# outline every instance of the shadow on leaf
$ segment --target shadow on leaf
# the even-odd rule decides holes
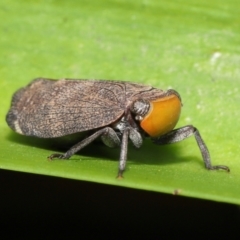
[[[184,144],[182,143],[172,144],[163,146],[152,143],[150,139],[145,139],[141,148],[137,150],[130,142],[128,150],[128,161],[137,164],[165,165],[174,164],[178,164],[184,162],[193,161],[197,161],[201,165],[202,163],[200,157],[190,156],[182,156],[182,153],[188,150],[183,148]],[[38,138],[19,135],[15,133],[10,133],[7,138],[7,140],[23,145],[30,146],[47,150],[52,151],[52,153],[57,152],[61,153],[66,151],[84,138],[84,134],[76,134],[69,136],[59,138],[49,139]],[[71,157],[72,160],[77,160],[79,155],[91,157],[96,158],[100,158],[112,161],[118,161],[119,156],[120,152],[120,148],[109,148],[102,143],[103,142],[97,140],[84,148],[74,156]]]

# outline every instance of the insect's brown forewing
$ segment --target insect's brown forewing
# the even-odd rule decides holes
[[[45,138],[50,138],[63,136],[78,132],[81,132],[106,126],[121,118],[126,108],[134,98],[142,97],[153,98],[155,91],[159,96],[163,91],[155,89],[151,87],[119,81],[84,80],[66,79],[56,81],[47,79],[36,79],[27,86],[17,91],[13,97],[11,107],[7,116],[8,125],[17,132],[25,135],[34,136]]]

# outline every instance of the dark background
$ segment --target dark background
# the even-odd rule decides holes
[[[103,236],[109,238],[119,239],[128,238],[147,238],[154,239],[174,237],[174,238],[185,237],[195,237],[239,239],[240,235],[240,212],[238,206],[228,204],[170,195],[106,185],[38,175],[1,170],[0,173],[0,238],[3,239],[32,237],[32,239],[77,239]]]

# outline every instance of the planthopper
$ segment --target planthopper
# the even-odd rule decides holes
[[[196,127],[189,125],[176,129],[174,128],[178,121],[182,108],[181,98],[178,92],[172,89],[166,91],[149,86],[129,82],[105,80],[91,80],[69,79],[54,80],[42,78],[39,78],[34,80],[27,86],[18,90],[13,96],[10,111],[7,113],[6,120],[9,126],[17,133],[28,136],[33,136],[41,138],[56,138],[82,132],[89,132],[88,136],[73,146],[64,154],[56,153],[52,154],[48,158],[68,159],[74,154],[98,138],[108,147],[120,147],[120,152],[118,174],[118,178],[122,177],[126,164],[129,139],[136,148],[140,148],[143,141],[143,137],[150,137],[155,144],[161,145],[179,142],[193,135],[194,135],[202,156],[206,168],[210,170],[216,170],[220,169],[230,171],[228,167],[223,165],[212,166],[208,149]]]

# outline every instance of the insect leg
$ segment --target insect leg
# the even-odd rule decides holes
[[[106,132],[101,135],[101,139],[104,144],[109,147],[112,148],[119,146],[120,146],[121,142],[121,141],[118,135],[115,130],[109,127],[107,132]]]
[[[154,143],[161,145],[175,143],[183,140],[193,135],[194,135],[202,155],[204,162],[206,168],[210,170],[216,170],[221,169],[225,170],[229,172],[230,170],[227,166],[221,165],[212,166],[211,162],[210,153],[199,132],[198,129],[191,125],[188,125],[183,127],[173,130],[170,132],[153,140]]]
[[[121,146],[120,156],[119,163],[119,169],[117,178],[121,179],[122,177],[123,179],[123,173],[125,169],[127,156],[128,145],[129,129],[127,128],[125,128],[123,132]]]
[[[68,159],[77,152],[81,150],[83,148],[88,145],[92,142],[97,138],[102,135],[106,135],[110,137],[114,135],[113,132],[113,131],[115,132],[112,128],[108,127],[106,127],[104,128],[99,130],[91,135],[80,142],[76,144],[72,147],[65,153],[63,154],[55,153],[49,156],[48,159],[50,159],[50,160],[55,158],[64,159]]]

